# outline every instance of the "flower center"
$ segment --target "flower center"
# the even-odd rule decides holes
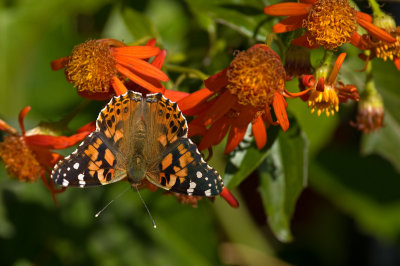
[[[326,112],[326,116],[334,115],[335,111],[339,111],[339,99],[337,93],[334,88],[333,85],[332,85],[325,86],[323,93],[315,89],[313,90],[312,91],[308,100],[308,106],[311,107],[311,113],[314,113],[315,110],[317,110],[318,117],[322,112]]]
[[[379,40],[376,45],[375,47],[376,57],[381,58],[386,61],[388,57],[392,62],[394,58],[399,58],[400,56],[400,27],[398,27],[396,31],[392,32],[391,35],[397,39],[394,43],[391,43],[384,41]]]
[[[240,104],[245,105],[249,104],[255,107],[262,108],[272,103],[275,91],[282,92],[284,89],[285,71],[277,55],[271,50],[266,50],[256,47],[245,51],[239,52],[232,61],[227,72],[227,75],[229,83],[227,87],[232,94],[236,95]]]
[[[40,176],[42,172],[42,168],[36,159],[34,154],[32,152],[27,146],[21,137],[12,135],[4,137],[3,142],[0,142],[0,157],[3,161],[5,165],[7,171],[9,175],[15,177],[21,181],[32,182],[36,181]]]
[[[113,56],[111,55],[109,46],[105,43],[94,40],[90,40],[79,45],[75,46],[66,67],[66,76],[69,82],[78,88],[79,92],[85,91],[90,93],[103,92],[108,92],[111,85],[111,80],[113,76],[117,74],[116,62]]]
[[[312,45],[324,46],[325,49],[333,50],[345,43],[349,42],[353,32],[355,32],[357,27],[356,22],[356,10],[350,6],[347,0],[321,0],[313,6],[309,13],[308,18],[303,21],[303,27],[307,29],[307,36],[309,44]]]

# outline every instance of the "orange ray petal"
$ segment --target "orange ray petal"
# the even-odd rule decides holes
[[[240,127],[236,127],[232,126],[230,130],[226,147],[224,153],[227,154],[228,154],[234,150],[243,139],[245,135],[248,125]]]
[[[19,114],[19,120],[18,118],[19,125],[21,129],[21,133],[23,137],[25,134],[24,119],[25,117],[31,109],[31,107],[29,106],[27,106],[21,110]]]
[[[302,15],[304,16],[293,16],[289,17],[274,25],[272,29],[273,29],[273,32],[278,33],[282,33],[295,30],[302,27],[303,19],[307,18],[306,17],[306,15]]]
[[[264,122],[261,115],[259,115],[256,119],[254,123],[252,123],[252,130],[255,140],[256,144],[258,149],[262,149],[266,144],[267,140],[267,135],[265,127]]]
[[[0,130],[3,131],[4,131],[10,134],[17,135],[18,135],[18,134],[17,130],[12,127],[9,125],[4,121],[0,119]]]
[[[149,58],[155,56],[160,53],[160,49],[159,47],[149,46],[126,46],[122,47],[116,47],[110,48],[112,56],[116,56],[143,59]]]
[[[72,146],[83,140],[90,133],[89,131],[85,131],[85,132],[78,133],[73,135],[69,137],[63,136],[58,136],[42,135],[38,134],[38,135],[25,136],[24,139],[28,145],[31,145],[43,147],[50,149],[64,149]]]
[[[356,47],[357,47],[363,50],[368,49],[368,45],[364,39],[356,32],[353,32],[351,35],[350,39],[350,43]]]
[[[265,13],[272,16],[297,16],[304,15],[308,14],[308,13],[312,7],[312,5],[311,4],[303,3],[278,3],[280,4],[276,4],[268,6],[264,8],[264,13]]]
[[[174,102],[178,102],[186,97],[190,95],[189,93],[180,91],[170,90],[165,90],[165,92],[163,93],[165,97],[169,99]],[[180,107],[178,103],[179,109]]]
[[[146,44],[146,46],[155,46],[156,40],[155,38],[151,38]]]
[[[358,20],[358,24],[362,27],[368,31],[368,33],[376,38],[392,43],[396,41],[396,39],[387,32],[386,31],[363,19],[359,18]]]
[[[205,80],[204,79],[204,83],[206,87],[213,91],[218,91],[222,88],[226,86],[228,83],[228,81],[226,73],[228,68],[226,68],[221,71]]]
[[[222,140],[225,136],[230,126],[227,118],[226,117],[222,117],[219,119],[214,123],[212,125],[207,131],[204,135],[201,142],[198,147],[200,151],[208,148],[212,146],[212,145],[216,145],[222,141]]]
[[[96,128],[96,121],[92,121],[87,124],[83,126],[76,131],[78,133],[86,132],[87,131],[91,132],[95,130]]]
[[[287,131],[287,130],[289,127],[289,121],[287,117],[286,109],[285,107],[287,104],[284,98],[280,93],[276,92],[275,91],[273,103],[273,108],[277,119],[283,131]]]
[[[229,205],[235,208],[239,207],[239,202],[237,200],[226,187],[224,187],[220,195],[220,196],[226,200]]]
[[[346,53],[341,53],[338,57],[333,67],[327,80],[326,84],[330,85],[334,83],[336,79],[342,64],[346,56]]]
[[[128,58],[117,56],[115,56],[116,61],[120,64],[126,67],[134,70],[143,75],[154,78],[158,80],[164,81],[168,81],[169,79],[167,75],[158,68],[147,62],[140,59],[134,58]]]
[[[364,20],[372,23],[373,19],[369,14],[357,11],[355,12],[357,12],[356,15],[357,19],[362,19]]]
[[[399,57],[395,57],[397,58],[394,58],[394,63],[397,69],[400,71],[400,58]]]
[[[184,98],[178,102],[178,105],[182,111],[183,113],[187,110],[189,110],[206,101],[209,97],[213,95],[214,93],[207,88],[203,88],[195,92]]]
[[[226,91],[221,95],[219,95],[217,99],[212,106],[209,107],[203,115],[196,117],[193,121],[199,124],[203,124],[205,126],[212,124],[212,123],[220,118],[227,113],[230,109],[236,102],[237,101],[236,97],[229,92],[230,91]]]
[[[52,70],[55,71],[65,68],[68,63],[69,59],[69,56],[65,56],[67,57],[64,57],[51,61],[50,65]]]
[[[191,122],[188,127],[188,137],[190,138],[194,136],[204,136],[206,134],[207,130],[205,126],[195,124]]]
[[[115,76],[114,76],[111,81],[112,86],[114,89],[116,97],[124,94],[128,91],[124,84]]]
[[[293,42],[290,42],[294,45],[299,46],[303,46],[310,49],[314,49],[319,47],[320,46],[316,45],[311,46],[309,43],[306,35],[303,35],[299,37],[291,41]]]
[[[136,76],[133,72],[126,68],[121,65],[117,64],[116,66],[119,73],[120,73],[132,80],[134,82],[150,91],[155,93],[160,92],[162,92],[162,90],[159,90],[161,89],[154,86],[154,85],[143,79],[137,75]]]
[[[154,66],[159,69],[161,69],[162,65],[163,65],[166,55],[167,51],[166,50],[162,50],[154,59],[154,60],[150,63]]]

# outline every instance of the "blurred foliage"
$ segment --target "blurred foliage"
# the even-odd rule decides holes
[[[152,192],[145,190],[141,193],[157,223],[155,231],[137,194],[127,191],[98,218],[93,215],[119,194],[128,185],[124,182],[93,189],[69,189],[58,196],[60,206],[55,207],[48,192],[40,181],[32,184],[20,183],[8,177],[3,166],[0,167],[0,265],[286,265],[285,261],[298,265],[400,265],[400,109],[400,75],[391,62],[373,61],[373,71],[377,88],[382,95],[386,109],[384,129],[367,135],[359,134],[348,122],[355,119],[356,107],[354,103],[342,105],[339,113],[329,118],[312,115],[306,104],[299,99],[288,99],[291,126],[285,134],[278,126],[268,129],[267,148],[257,150],[250,133],[230,157],[221,155],[225,142],[214,148],[214,156],[210,163],[223,174],[225,183],[238,196],[241,206],[235,211],[218,197],[214,203],[204,198],[196,208],[178,203],[174,198],[163,195],[162,191]],[[277,19],[264,15],[262,7],[279,1],[177,0],[157,1],[58,0],[52,1],[10,0],[0,2],[0,118],[17,127],[17,114],[26,104],[33,107],[25,121],[28,129],[42,121],[56,121],[84,102],[65,79],[62,71],[51,72],[49,61],[69,54],[74,46],[88,39],[103,38],[116,38],[128,43],[143,44],[152,37],[157,38],[157,45],[168,50],[164,69],[172,79],[165,87],[191,92],[202,87],[202,81],[195,75],[180,72],[173,66],[183,66],[211,75],[228,66],[235,50],[243,50],[258,42],[264,42]],[[359,90],[363,91],[365,75],[354,71],[363,67],[363,62],[357,56],[359,50],[345,44],[339,51],[348,53],[339,75],[340,80],[356,85]],[[104,102],[91,102],[70,124],[70,133],[96,117]],[[323,56],[320,50],[312,50],[313,63],[318,64]],[[298,81],[294,80],[285,85],[289,91],[297,91]],[[271,46],[281,55],[280,46],[275,42]],[[398,6],[393,5],[392,14],[399,16]],[[307,182],[310,186],[300,194]],[[357,1],[365,9],[365,2]],[[64,150],[64,156],[72,150]]]

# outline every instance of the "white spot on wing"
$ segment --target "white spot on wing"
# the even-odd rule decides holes
[[[206,196],[211,196],[211,189],[209,189],[205,191],[204,192]]]
[[[75,163],[73,166],[74,169],[78,169],[79,167],[79,163]]]
[[[62,183],[62,187],[63,185],[64,187],[69,185],[69,181],[65,179],[64,179]]]
[[[79,174],[78,176],[78,180],[79,180],[83,181],[84,177],[84,174]]]
[[[200,178],[203,176],[201,172],[199,171],[197,171],[196,175],[199,179]]]

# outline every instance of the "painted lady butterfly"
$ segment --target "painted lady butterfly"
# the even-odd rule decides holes
[[[85,139],[74,152],[56,165],[53,170],[51,176],[55,183],[63,186],[86,187],[104,185],[127,178],[132,186],[139,186],[145,180],[163,189],[187,195],[202,196],[217,196],[225,189],[220,175],[204,161],[196,146],[187,136],[187,123],[176,103],[170,101],[161,94],[149,94],[143,98],[141,93],[129,91],[123,95],[112,98],[105,108],[101,110],[96,122],[96,130],[89,135]]]

